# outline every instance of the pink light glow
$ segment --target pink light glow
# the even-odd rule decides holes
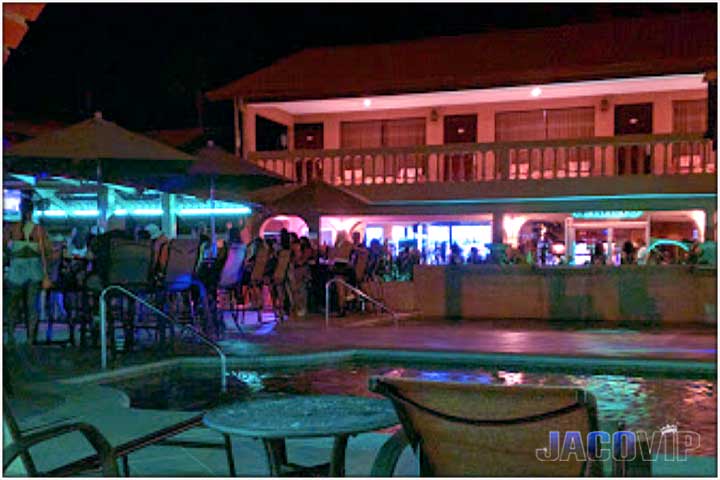
[[[539,87],[534,87],[531,91],[531,96],[536,98],[540,96],[542,93],[542,89]]]

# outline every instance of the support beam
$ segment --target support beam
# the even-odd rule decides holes
[[[242,149],[242,138],[240,126],[240,120],[242,100],[240,97],[233,97],[234,123],[234,129],[235,151],[235,156],[240,156]]]
[[[107,220],[113,213],[115,209],[115,193],[113,189],[103,184],[98,190],[97,203],[97,209],[99,213],[98,218],[98,226],[104,230],[107,228]]]
[[[709,71],[704,75],[704,80],[707,84],[708,91],[707,100],[707,125],[706,138],[712,139],[713,149],[715,152],[717,149],[717,80],[717,71]]]
[[[161,228],[166,237],[171,238],[177,238],[177,219],[176,196],[175,194],[167,193],[163,193],[161,197],[163,214],[162,217],[162,224]]]

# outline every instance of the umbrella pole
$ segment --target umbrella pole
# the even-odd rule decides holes
[[[211,250],[213,258],[217,257],[216,225],[215,212],[215,178],[211,176],[210,193],[210,203],[211,213],[210,217],[211,237],[212,248]]]
[[[104,194],[102,186],[102,169],[100,160],[98,160],[96,171],[97,183],[97,205],[98,215],[96,223],[99,235],[103,230],[106,225],[106,221],[107,199],[102,198]]]

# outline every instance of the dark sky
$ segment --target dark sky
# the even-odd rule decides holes
[[[517,28],[573,23],[619,16],[636,16],[685,10],[715,10],[715,4],[685,5],[498,4],[171,4],[48,4],[17,50],[13,51],[4,67],[4,118],[77,121],[97,110],[102,110],[105,117],[136,130],[193,126],[197,124],[196,98],[198,92],[220,86],[305,47],[390,41],[431,36],[482,32],[491,29]],[[231,126],[228,102],[204,106],[206,125]]]

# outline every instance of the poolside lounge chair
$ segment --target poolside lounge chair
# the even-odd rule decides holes
[[[103,408],[90,408],[71,416],[62,410],[32,417],[25,421],[20,421],[14,416],[8,400],[4,394],[4,425],[9,443],[4,449],[3,462],[3,473],[22,475],[22,470],[6,471],[16,458],[20,458],[28,476],[70,476],[83,472],[100,470],[104,476],[118,476],[117,459],[121,460],[125,477],[130,474],[128,455],[148,446],[161,445],[173,445],[189,448],[208,448],[229,449],[229,441],[215,443],[174,440],[177,435],[202,425],[202,413],[144,410],[107,405]],[[91,444],[94,454],[88,448],[87,443]],[[231,474],[235,468],[231,466]]]
[[[594,461],[578,461],[576,456],[567,461],[538,461],[535,450],[548,444],[549,431],[558,430],[562,439],[565,431],[579,431],[584,441],[588,432],[598,430],[595,401],[592,395],[580,389],[526,386],[492,386],[477,384],[423,381],[403,378],[371,377],[370,390],[383,395],[392,400],[404,429],[397,433],[381,448],[372,470],[371,476],[391,476],[401,453],[409,443],[420,459],[420,475],[428,476],[597,476],[602,474],[601,463]]]

